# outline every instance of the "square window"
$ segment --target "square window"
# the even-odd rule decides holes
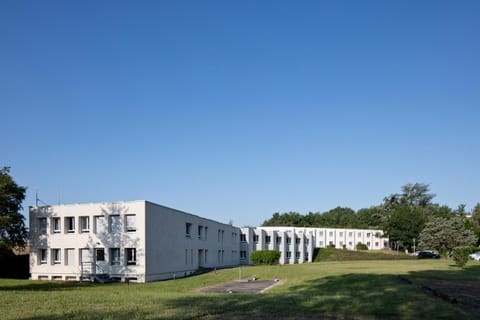
[[[259,240],[259,236],[258,235],[254,235],[253,240],[255,241],[253,242],[258,242]]]
[[[136,265],[136,249],[134,248],[127,248],[125,249],[126,265]]]
[[[136,215],[127,215],[126,214],[125,219],[126,232],[135,232],[136,230]]]

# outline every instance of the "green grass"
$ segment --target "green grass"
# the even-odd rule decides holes
[[[239,319],[307,319],[330,318],[385,319],[478,319],[478,313],[458,305],[448,303],[427,293],[419,287],[403,282],[399,276],[422,279],[445,279],[480,280],[480,263],[469,262],[466,269],[455,268],[449,260],[394,260],[388,261],[342,261],[292,265],[251,267],[241,267],[241,273],[245,279],[254,275],[261,279],[281,278],[281,284],[264,293],[253,295],[198,293],[195,288],[237,279],[239,275],[239,268],[223,270],[190,278],[145,284],[121,284],[103,285],[68,283],[58,283],[22,280],[0,280],[0,314],[2,319],[220,319],[228,318]]]
[[[411,259],[416,259],[416,258],[406,254],[402,253],[397,253],[390,251],[386,252],[370,251],[360,251],[344,250],[332,248],[320,248],[316,254],[314,260],[315,262],[330,261],[372,260],[388,260]]]

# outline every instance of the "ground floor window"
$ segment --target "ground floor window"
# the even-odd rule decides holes
[[[120,249],[118,248],[110,248],[109,256],[110,260],[110,264],[113,265],[120,265]]]
[[[97,262],[101,261],[105,261],[105,249],[103,248],[96,248],[95,251],[95,257]]]
[[[40,264],[46,264],[47,262],[47,249],[40,249],[39,252],[39,258]]]
[[[60,249],[52,249],[52,264],[60,264],[61,262],[61,258]]]
[[[246,251],[240,251],[240,259],[242,260],[246,260]]]
[[[136,265],[137,261],[136,260],[136,249],[134,248],[126,248],[125,250],[126,264],[129,265]]]

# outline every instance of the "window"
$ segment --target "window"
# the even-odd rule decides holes
[[[125,226],[126,232],[135,232],[136,230],[136,215],[125,215]]]
[[[291,239],[292,238],[288,237],[286,239],[287,244],[291,244]]]
[[[47,249],[40,249],[39,252],[40,264],[46,264],[47,262]]]
[[[191,237],[191,230],[192,224],[190,223],[186,223],[185,229],[186,237]]]
[[[366,243],[369,248],[371,243],[369,242],[368,242]]]
[[[379,247],[379,242],[375,242],[375,247]]]
[[[185,249],[185,265],[188,265],[188,249]]]
[[[265,239],[266,244],[270,244],[271,242],[271,236],[266,236]]]
[[[246,242],[246,234],[240,234],[240,242]]]
[[[65,220],[65,224],[66,232],[69,233],[74,233],[75,231],[75,218],[73,217],[66,217]]]
[[[106,220],[104,216],[97,216],[94,218],[95,222],[95,232],[99,234],[102,233],[104,233],[106,230]]]
[[[307,244],[308,246],[309,242],[309,239],[307,239],[309,238],[305,239],[305,244]]]
[[[350,238],[353,237],[353,232],[349,232],[348,235]]]
[[[125,249],[126,265],[136,265],[136,249],[134,248],[127,248]]]
[[[288,251],[286,253],[286,258],[289,259],[291,258],[291,253],[292,252]]]
[[[309,257],[309,256],[308,252],[305,252],[305,256],[304,261],[308,261]]]
[[[357,236],[358,236],[360,239],[362,235],[361,232],[358,232]]]
[[[56,217],[57,218],[52,218],[52,229],[53,233],[60,233],[61,231],[60,218]]]
[[[348,242],[348,246],[351,247],[352,247],[352,242]]]
[[[246,252],[246,251],[240,251],[240,260],[246,260],[246,255],[247,257]]]
[[[319,236],[323,236],[324,234],[323,230],[322,232],[321,230],[319,233]]]
[[[105,261],[105,249],[103,248],[96,248],[95,251],[95,257],[97,262],[101,261]]]
[[[60,264],[61,262],[61,260],[60,249],[52,249],[52,264]]]
[[[39,233],[42,234],[46,234],[47,232],[47,218],[40,218],[38,219],[39,227]]]
[[[198,239],[201,239],[202,237],[203,230],[203,226],[199,225],[198,228]]]
[[[218,242],[222,241],[221,240],[221,231],[219,228],[218,233]]]
[[[329,233],[329,237],[333,237],[333,232],[331,230]]]
[[[295,257],[297,260],[300,259],[300,252],[297,251],[295,254]]]
[[[118,248],[110,248],[109,256],[110,260],[110,264],[113,265],[120,265],[120,249]]]
[[[205,249],[205,264],[209,263],[208,262],[208,249]]]
[[[282,239],[282,237],[278,236],[276,238],[276,243],[279,244],[281,243]]]
[[[204,230],[204,239],[207,240],[208,236],[208,227],[205,227]]]
[[[120,233],[121,231],[121,220],[120,215],[110,215],[109,218],[109,229],[111,233]]]
[[[319,246],[322,247],[324,246],[324,242],[323,241],[319,241]]]
[[[300,244],[301,240],[301,239],[297,237],[296,236],[295,241],[297,245]]]
[[[87,216],[83,216],[81,217],[80,218],[80,224],[81,232],[89,232],[89,217]]]
[[[70,265],[70,266],[75,264],[75,254],[74,249],[68,248],[70,249],[65,249],[65,265]]]
[[[259,240],[259,236],[258,235],[254,235],[253,240],[255,241],[253,242],[258,242]]]
[[[339,232],[339,236],[342,237],[343,237],[343,232]]]
[[[371,234],[372,233],[368,233],[366,234],[367,238],[370,238]]]

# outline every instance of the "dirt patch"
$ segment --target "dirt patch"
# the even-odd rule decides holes
[[[459,304],[472,309],[479,310],[480,312],[480,280],[446,280],[424,279],[414,279],[410,278],[409,280],[415,285],[419,286],[427,292],[432,294],[444,300],[453,304]]]
[[[242,280],[238,281],[233,281],[215,285],[198,289],[197,291],[201,292],[224,293],[230,293],[253,294],[263,292],[280,283],[280,280],[265,280],[245,281]]]

